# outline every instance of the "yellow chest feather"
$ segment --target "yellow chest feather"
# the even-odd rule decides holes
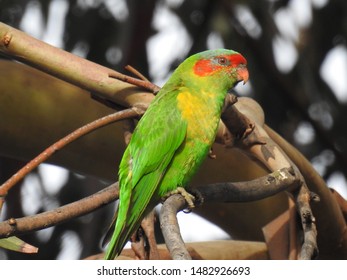
[[[177,99],[178,108],[180,109],[183,118],[188,122],[187,133],[187,138],[197,138],[206,142],[210,142],[214,140],[214,135],[220,118],[219,113],[220,109],[216,102],[215,97],[213,93],[206,92],[202,92],[199,96],[194,95],[187,91],[185,91],[178,94]]]

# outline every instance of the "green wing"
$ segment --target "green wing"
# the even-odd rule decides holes
[[[131,235],[136,229],[145,215],[150,211],[160,198],[154,196],[156,191],[160,185],[161,180],[175,153],[185,139],[187,128],[187,123],[182,118],[176,104],[176,98],[178,91],[163,93],[154,100],[146,113],[139,122],[136,128],[122,159],[119,169],[120,199],[115,230],[106,254],[106,259],[112,259],[118,255]]]

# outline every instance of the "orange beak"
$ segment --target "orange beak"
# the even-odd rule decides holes
[[[249,73],[245,65],[242,65],[237,68],[237,77],[238,81],[243,81],[243,84],[247,84],[245,83],[248,81],[249,77]]]

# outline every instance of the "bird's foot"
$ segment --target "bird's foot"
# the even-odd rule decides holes
[[[186,191],[183,187],[177,187],[176,189],[170,192],[166,195],[165,195],[164,199],[168,198],[170,196],[175,194],[179,194],[183,196],[188,205],[187,211],[185,212],[191,212],[192,209],[195,208],[195,203],[194,205],[195,200],[195,196],[194,196]]]

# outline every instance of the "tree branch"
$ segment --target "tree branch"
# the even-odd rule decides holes
[[[12,218],[6,221],[0,223],[0,238],[23,234],[52,226],[89,213],[117,199],[119,194],[118,189],[118,182],[101,191],[88,197],[56,209],[35,215],[16,219]],[[299,183],[289,169],[282,169],[266,176],[251,181],[231,183],[213,184],[199,186],[194,188],[198,192],[203,196],[204,201],[209,202],[244,202],[262,198],[273,195],[281,191],[290,185]],[[264,195],[262,188],[266,190]]]
[[[0,22],[0,52],[12,57],[31,66],[98,95],[102,98],[112,101],[121,106],[128,107],[147,107],[153,98],[153,94],[147,92],[141,91],[141,89],[121,80],[125,80],[128,76],[122,74],[116,71],[92,62],[50,45],[34,38],[18,30]],[[115,80],[112,76],[121,78]]]
[[[318,232],[319,230],[318,240],[320,256],[324,259],[336,258],[347,259],[347,240],[346,221],[343,216],[342,212],[336,200],[332,195],[328,187],[321,176],[317,172],[306,158],[294,147],[268,126],[264,126],[264,128],[273,141],[275,141],[298,167],[303,175],[307,184],[308,188],[319,196],[320,202],[313,206],[315,215],[317,217],[316,221]]]
[[[271,172],[284,168],[291,168],[302,184],[292,186],[288,191],[292,191],[296,197],[296,204],[302,222],[304,233],[304,239],[300,258],[310,259],[314,257],[318,251],[316,238],[317,234],[315,224],[315,220],[310,205],[311,200],[309,195],[307,195],[309,192],[304,178],[298,168],[275,142],[271,138],[264,129],[264,114],[261,107],[256,102],[251,99],[243,99],[242,101],[235,104],[235,106],[230,106],[230,110],[238,110],[246,117],[240,118],[240,113],[233,113],[234,121],[227,118],[223,119],[228,129],[232,131],[234,128],[235,118],[239,118],[241,122],[249,123],[253,122],[254,126],[250,132],[247,132],[247,125],[244,125],[244,130],[243,137],[237,137],[233,143],[233,145],[239,147],[245,153],[256,160]]]
[[[118,186],[118,182],[90,196],[80,200],[55,209],[50,211],[31,216],[20,218],[12,218],[0,223],[0,238],[23,234],[35,231],[53,226],[74,218],[76,218],[91,212],[115,200],[119,195]]]
[[[158,86],[148,81],[146,81],[135,78],[119,73],[111,73],[110,72],[109,77],[114,78],[127,83],[141,87],[150,91],[151,92],[156,93],[161,89]]]
[[[291,187],[297,186],[301,184],[300,179],[296,177],[291,169],[284,168],[268,175],[251,181],[235,183],[227,183],[209,184],[209,185],[197,187],[193,190],[198,192],[204,202],[247,202],[262,199],[274,195]],[[160,224],[165,241],[165,242],[173,260],[191,259],[181,236],[177,219],[176,214],[187,207],[186,201],[182,195],[176,194],[166,199],[162,206],[159,218],[160,218]]]
[[[186,205],[186,201],[182,195],[178,194],[173,194],[164,202],[159,215],[160,221],[160,226],[164,237],[165,243],[168,249],[173,260],[191,260],[191,256],[186,248],[180,232],[176,214],[180,211],[187,207]]]
[[[298,187],[301,183],[300,178],[298,178],[291,168],[282,168],[262,177],[253,180],[235,183],[220,183],[210,184],[206,186],[198,186],[196,189],[202,197],[204,202],[247,202],[259,200],[276,194],[283,191],[288,190],[289,187]]]
[[[310,200],[316,201],[319,197],[315,197],[308,189],[308,188],[305,182],[304,184],[297,193],[295,193],[297,209],[299,213],[303,230],[304,236],[304,242],[302,246],[299,258],[305,260],[314,258],[318,256],[317,235],[317,231],[315,222],[316,222],[310,206]]]

